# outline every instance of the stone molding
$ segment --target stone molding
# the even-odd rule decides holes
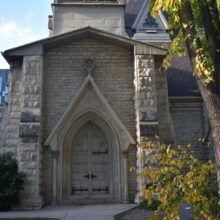
[[[128,177],[127,158],[123,152],[127,152],[128,146],[135,144],[135,141],[118,117],[97,86],[90,74],[89,74],[78,92],[64,114],[47,139],[44,144],[51,147],[52,152],[56,152],[59,151],[60,157],[53,157],[53,203],[73,202],[82,199],[80,196],[71,197],[70,184],[70,179],[71,175],[69,172],[71,164],[70,156],[71,154],[72,141],[74,136],[81,126],[90,120],[97,124],[102,129],[106,136],[111,150],[111,182],[110,195],[102,199],[112,199],[116,201],[128,202]]]
[[[91,75],[89,74],[78,92],[64,114],[59,121],[44,143],[44,145],[50,145],[51,147],[52,140],[61,129],[65,123],[66,120],[71,121],[70,116],[71,115],[73,110],[76,106],[81,97],[84,93],[84,92],[90,84],[100,102],[101,102],[104,109],[103,110],[105,111],[105,116],[103,114],[103,118],[109,118],[109,122],[111,125],[113,121],[114,122],[116,127],[114,129],[120,130],[121,131],[123,136],[126,140],[126,148],[131,144],[135,144],[135,142],[133,138],[129,133],[129,132],[118,117],[110,105],[106,100],[96,85]],[[94,111],[91,109],[93,109],[101,115],[104,113],[102,110],[102,112],[98,109],[90,108],[90,111]],[[92,100],[88,100],[88,107],[92,105]],[[83,110],[79,111],[80,115],[84,111],[88,111],[88,108]],[[54,150],[58,150],[53,148],[52,148]]]

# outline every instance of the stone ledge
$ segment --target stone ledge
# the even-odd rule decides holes
[[[27,112],[22,112],[20,118],[20,122],[40,122],[40,117],[38,115],[34,115],[33,113],[26,111]]]
[[[154,136],[159,134],[159,131],[158,124],[154,123],[150,124],[151,123],[147,124],[140,124],[140,135],[143,136],[149,136],[154,137]]]
[[[134,208],[133,208],[118,214],[114,216],[114,219],[117,220],[144,220],[148,219],[153,216],[154,212],[155,211],[149,211],[142,209],[138,208],[140,207],[136,207]],[[158,220],[162,220],[164,216],[163,213],[160,213],[157,219]]]
[[[39,137],[40,133],[40,125],[38,124],[21,124],[19,128],[19,137]]]

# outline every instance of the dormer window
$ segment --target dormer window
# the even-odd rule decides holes
[[[143,26],[145,28],[152,29],[156,29],[160,26],[159,25],[156,21],[156,19],[151,16],[150,12],[148,12],[147,16],[144,21]]]

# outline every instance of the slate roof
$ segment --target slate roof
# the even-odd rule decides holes
[[[172,97],[191,96],[200,96],[200,93],[197,86],[196,81],[193,75],[193,71],[188,55],[183,57],[174,56],[171,62],[171,66],[169,67],[167,71],[168,89],[168,95]]]
[[[145,0],[131,0],[126,4],[125,11],[125,25],[126,29],[130,29],[132,26],[141,8],[141,7]]]
[[[188,96],[200,96],[197,85],[195,79],[192,74],[193,71],[192,68],[188,55],[184,57],[173,56],[175,57],[172,60],[171,65],[168,69],[167,71],[168,79],[168,92],[169,96],[175,97]],[[132,28],[131,28],[145,0],[131,0],[126,4],[125,13],[125,25],[128,36],[132,38],[135,32]],[[167,18],[168,14],[165,14],[166,19]],[[154,44],[157,45],[159,44]]]

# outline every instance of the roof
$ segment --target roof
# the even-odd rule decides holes
[[[187,55],[182,57],[176,56],[174,56],[171,62],[171,66],[169,67],[167,71],[168,79],[168,95],[171,97],[175,97],[188,96],[192,97],[193,96],[201,96],[197,86],[195,78],[193,75],[193,70],[189,58],[188,53]]]
[[[131,39],[127,37],[121,36],[114,34],[101,30],[93,28],[88,26],[88,27],[83,28],[58,35],[51,37],[46,38],[14,48],[4,51],[2,54],[7,61],[17,56],[34,55],[43,55],[44,48],[50,48],[76,40],[86,38],[91,38],[100,41],[116,45],[130,49],[135,49],[135,54],[140,54],[163,55],[167,55],[167,50],[163,48],[158,46],[145,43]]]
[[[174,56],[171,62],[171,64],[167,71],[168,81],[168,92],[169,96],[175,97],[188,96],[200,96],[200,93],[197,86],[196,81],[192,74],[194,72],[193,71],[188,54],[184,57],[182,57]],[[138,14],[141,10],[142,6],[146,0],[131,0],[126,4],[125,13],[125,22],[126,32],[128,36],[133,37],[135,33],[135,30],[132,30],[132,26],[137,18]],[[152,44],[157,45],[161,46],[161,44],[154,43]],[[167,19],[168,15],[166,13],[164,14]]]
[[[56,46],[60,44],[66,43],[80,37],[89,37],[104,41],[110,43],[117,44],[123,47],[132,48],[136,45],[138,45],[139,50],[135,53],[142,52],[147,52],[157,54],[161,54],[165,55],[167,53],[166,49],[160,47],[160,46],[143,43],[139,41],[133,40],[129,38],[117,35],[93,28],[89,27],[69,32],[56,36],[43,39],[27,44],[14,48],[7,50],[1,54],[8,60],[8,61],[14,57],[28,55],[44,54],[43,53],[44,48],[52,47]],[[170,66],[167,71],[168,73],[168,88],[169,96],[200,96],[194,77],[192,75],[192,70],[190,62],[188,56],[184,57],[179,57],[175,56],[172,61]],[[131,0],[126,4],[125,13],[125,24],[127,35],[133,38],[134,32],[131,28],[145,0]]]
[[[125,25],[126,29],[130,29],[132,26],[142,6],[145,1],[146,0],[131,0],[126,4],[125,11]]]

